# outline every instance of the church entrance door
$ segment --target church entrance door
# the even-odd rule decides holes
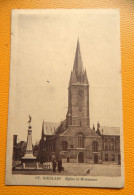
[[[84,156],[83,152],[79,152],[78,157],[78,161],[79,163],[83,163],[84,161]]]
[[[98,164],[98,155],[95,155],[94,158],[94,163],[97,164]]]

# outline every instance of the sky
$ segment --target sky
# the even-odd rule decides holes
[[[18,134],[18,141],[27,140],[27,134],[29,115],[32,115],[32,129],[33,143],[40,140],[41,135],[42,121],[51,122],[59,122],[65,119],[66,117],[68,102],[68,87],[71,71],[73,67],[76,48],[78,38],[79,38],[81,54],[84,68],[86,69],[90,87],[89,88],[89,101],[90,123],[91,127],[99,121],[101,126],[120,127],[122,120],[121,75],[120,42],[120,31],[118,10],[101,10],[51,10],[14,12],[12,16],[12,21],[11,52],[10,81],[9,108],[9,115],[8,130],[11,136]]]

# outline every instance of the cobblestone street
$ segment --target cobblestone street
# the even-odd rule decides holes
[[[65,169],[64,173],[65,172],[66,172],[65,174],[69,175],[73,175],[78,176],[76,175],[85,176],[120,176],[121,174],[121,167],[118,165],[103,165],[95,164],[97,165],[92,164],[88,165],[90,164],[71,164],[71,166],[67,163],[63,165]]]
[[[13,171],[13,174],[18,174],[35,175],[56,175],[73,176],[109,176],[113,177],[116,176],[120,176],[121,174],[121,166],[119,165],[111,165],[97,164],[93,164],[75,163],[63,163],[64,171],[63,170],[60,174],[58,171],[58,169],[54,174],[52,170],[24,170],[18,171],[20,170]]]

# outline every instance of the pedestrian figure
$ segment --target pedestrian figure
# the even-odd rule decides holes
[[[61,172],[62,168],[62,162],[61,158],[59,158],[58,163],[58,171]]]
[[[53,166],[53,172],[57,171],[56,170],[56,159],[53,159],[53,164],[52,162]]]

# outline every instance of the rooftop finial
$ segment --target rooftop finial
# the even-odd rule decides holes
[[[100,124],[98,120],[97,126],[97,130],[99,130],[100,126]]]

